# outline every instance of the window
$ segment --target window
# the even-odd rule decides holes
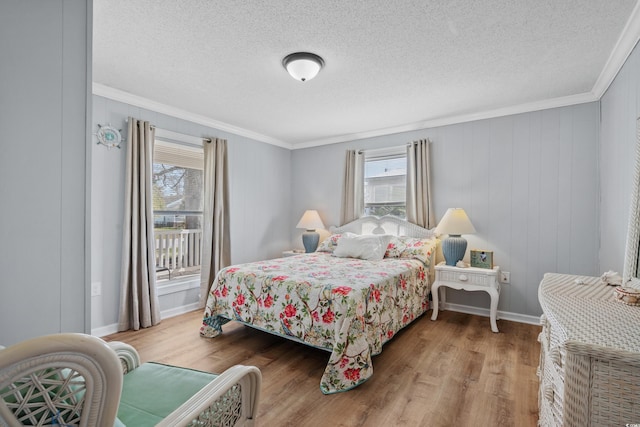
[[[159,280],[200,273],[202,234],[202,215],[204,199],[203,184],[204,155],[201,147],[183,145],[156,140],[154,148],[153,183],[154,234],[156,249],[156,273]]]
[[[391,215],[406,219],[406,177],[407,161],[404,147],[386,150],[376,150],[374,154],[366,155],[364,170],[364,214],[378,216]]]

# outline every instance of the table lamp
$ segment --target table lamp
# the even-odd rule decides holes
[[[440,222],[437,227],[437,231],[442,234],[448,234],[448,237],[442,241],[442,248],[446,263],[446,265],[455,266],[458,261],[463,259],[466,251],[467,241],[460,235],[465,234],[474,234],[476,231],[463,208],[449,208]]]
[[[306,253],[310,253],[315,251],[319,242],[319,234],[314,230],[324,228],[324,225],[317,211],[315,210],[306,210],[296,227],[297,228],[301,228],[306,230],[302,236],[303,245],[304,245]]]

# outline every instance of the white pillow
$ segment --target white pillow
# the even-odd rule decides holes
[[[340,238],[346,236],[356,236],[356,233],[346,232],[339,234],[333,234],[331,235],[321,242],[316,251],[319,252],[327,252],[332,253],[337,245]]]
[[[339,239],[336,247],[332,254],[337,257],[348,257],[369,260],[382,260],[387,249],[391,236],[387,235],[358,235],[354,236],[344,236]]]

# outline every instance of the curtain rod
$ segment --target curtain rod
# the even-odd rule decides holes
[[[162,138],[170,139],[179,141],[184,142],[189,142],[193,143],[196,140],[202,141],[210,143],[213,142],[211,138],[200,137],[186,134],[172,131],[165,129],[160,128],[155,125],[149,125],[152,129],[156,130],[156,136]],[[159,136],[157,131],[161,131],[160,132]]]
[[[383,152],[392,150],[397,149],[405,148],[406,147],[411,146],[412,143],[407,143],[407,144],[395,146],[381,148],[371,149],[362,149],[358,150],[358,154],[369,153]]]
[[[395,149],[399,149],[412,146],[415,143],[419,141],[413,141],[402,145],[387,147],[372,149],[361,149],[357,151],[358,154],[382,152],[391,151]],[[429,138],[426,138],[426,141],[431,142]]]
[[[172,131],[165,129],[159,128],[152,125],[151,127],[156,130],[156,137],[175,140],[185,142],[189,142],[193,143],[197,141],[203,141],[209,143],[213,142],[210,138],[200,137],[195,136],[181,133]]]

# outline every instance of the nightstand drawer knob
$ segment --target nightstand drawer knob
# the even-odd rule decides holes
[[[463,281],[467,281],[468,279],[467,275],[462,274],[460,275],[459,276],[458,280]]]

